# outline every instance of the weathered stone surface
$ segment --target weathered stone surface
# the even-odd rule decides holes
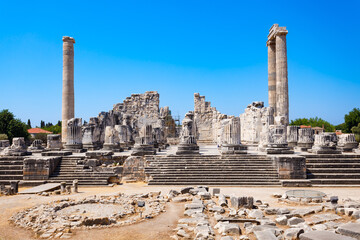
[[[287,225],[288,219],[286,216],[280,216],[274,220],[280,225]]]
[[[346,223],[348,224],[341,225],[341,226],[337,228],[337,232],[343,235],[351,237],[356,239],[360,239],[360,224],[358,223]]]
[[[358,143],[355,138],[355,135],[351,133],[352,134],[342,134],[338,135],[338,140],[337,145],[339,149],[345,152],[352,152],[353,149],[357,148],[359,144]]]
[[[331,214],[318,214],[313,216],[309,218],[306,222],[311,225],[312,224],[318,224],[323,223],[328,221],[332,221],[341,219],[341,217],[335,214],[329,213]]]
[[[288,219],[288,224],[289,226],[296,225],[300,223],[305,222],[305,220],[301,218],[295,217],[291,217],[293,218]]]
[[[265,229],[267,230],[259,231],[254,231],[254,233],[256,237],[256,239],[261,240],[276,240],[278,239],[275,235],[273,231],[269,229]]]
[[[355,240],[355,238],[345,236],[328,231],[313,231],[305,233],[304,233],[300,235],[300,240]]]
[[[178,149],[176,153],[177,155],[190,154],[199,154],[199,148],[196,141],[196,135],[194,121],[194,113],[190,111],[190,112],[186,113],[185,117],[182,122],[182,127],[180,135],[180,144],[178,145]]]
[[[299,239],[300,234],[304,233],[304,230],[300,228],[289,228],[284,231],[284,236],[286,240],[295,240]]]
[[[23,137],[19,137],[17,138],[13,138],[13,141],[11,146],[7,147],[1,152],[0,151],[0,155],[7,156],[22,156],[32,154],[28,152],[27,153],[27,149],[24,138]]]
[[[23,179],[26,180],[44,180],[48,179],[51,174],[55,169],[59,163],[61,159],[61,157],[30,157],[24,159],[23,172]]]
[[[251,210],[248,214],[248,217],[251,218],[255,219],[264,218],[264,215],[262,211],[258,209],[253,209],[255,210]]]
[[[310,152],[317,154],[338,154],[342,152],[338,150],[336,150],[337,138],[336,133],[326,132],[323,133],[317,134],[316,133],[315,138],[314,144],[311,150],[310,148],[309,151]]]

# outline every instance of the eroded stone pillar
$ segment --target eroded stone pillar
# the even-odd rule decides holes
[[[286,38],[287,30],[278,30],[276,36],[276,93],[276,116],[285,117],[284,121],[285,125],[289,125],[289,109],[288,86],[288,80],[287,57],[287,53]]]
[[[275,41],[271,40],[267,42],[268,52],[268,95],[269,107],[273,107],[274,111],[276,117],[276,52]]]
[[[63,42],[63,81],[62,104],[62,142],[66,144],[67,138],[67,124],[68,120],[74,118],[74,46],[75,40],[71,37],[65,36],[62,38]]]

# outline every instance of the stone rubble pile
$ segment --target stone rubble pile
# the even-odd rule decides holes
[[[33,231],[36,235],[42,239],[57,238],[71,238],[74,229],[87,228],[91,229],[96,228],[127,225],[136,223],[156,216],[165,211],[165,204],[168,200],[159,194],[161,192],[152,192],[148,194],[142,194],[126,195],[121,193],[111,196],[92,196],[79,200],[73,200],[68,198],[36,206],[17,213],[8,220],[16,225]]]
[[[360,239],[360,201],[356,201],[349,199],[344,199],[342,204],[337,204],[337,198],[329,198],[325,197],[320,201],[311,201],[287,202],[283,200],[287,197],[276,193],[274,196],[280,199],[279,204],[286,204],[290,206],[270,207],[268,203],[248,197],[229,196],[222,194],[218,188],[214,188],[212,195],[209,191],[209,187],[204,186],[188,187],[184,188],[179,192],[172,189],[168,195],[173,202],[180,203],[185,201],[184,210],[184,217],[179,220],[172,239],[194,239],[198,240],[213,239],[229,240],[242,239],[257,239],[261,240],[282,239],[340,239],[349,240]]]

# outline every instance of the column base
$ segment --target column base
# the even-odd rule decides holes
[[[239,144],[223,144],[221,147],[221,154],[226,155],[243,154],[247,154],[247,147],[243,145]]]
[[[180,144],[179,143],[178,148],[176,152],[176,155],[196,155],[200,154],[199,151],[199,146],[196,144]]]

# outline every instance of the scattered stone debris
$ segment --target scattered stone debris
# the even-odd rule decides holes
[[[336,207],[331,208],[326,206],[330,204],[330,199],[324,196],[320,201],[303,201],[293,202],[291,206],[283,207],[272,207],[259,199],[255,200],[251,197],[226,196],[216,189],[211,196],[209,189],[202,186],[196,187],[186,187],[181,190],[182,193],[173,198],[173,202],[182,202],[189,201],[184,206],[184,218],[179,219],[177,227],[174,231],[173,239],[218,239],[223,240],[248,239],[271,240],[283,239],[287,240],[306,239],[343,239],[348,240],[353,239],[359,239],[360,233],[359,213],[360,209],[359,202],[351,200],[345,200],[343,205],[337,203]],[[280,194],[276,194],[277,199],[285,197]],[[289,206],[288,201],[282,203]],[[203,195],[211,197],[204,199]],[[349,216],[352,222],[345,224],[344,223],[349,222]],[[326,238],[320,238],[323,236],[329,236]]]
[[[64,199],[59,201],[54,201],[47,204],[42,204],[17,213],[8,220],[16,225],[27,229],[31,229],[37,236],[43,239],[54,238],[70,238],[74,229],[83,228],[99,228],[103,227],[128,225],[152,218],[165,211],[165,204],[168,200],[164,197],[160,195],[160,192],[155,192],[145,196],[144,194],[126,195],[122,193],[111,196],[92,196],[79,200]]]

